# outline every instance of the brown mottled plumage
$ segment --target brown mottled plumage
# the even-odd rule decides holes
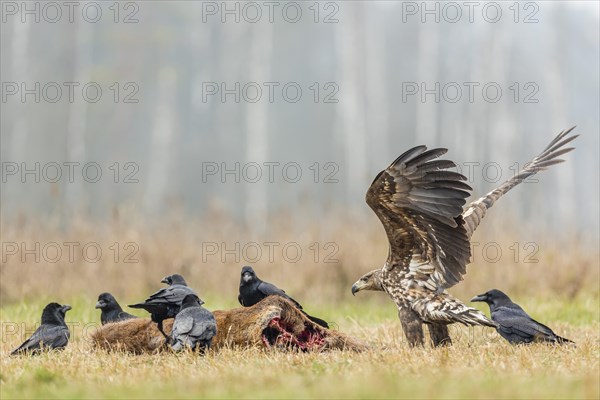
[[[448,151],[442,148],[429,150],[424,146],[414,147],[397,158],[388,168],[377,175],[366,194],[366,201],[379,218],[385,229],[390,245],[389,255],[383,267],[366,274],[352,286],[353,294],[361,290],[378,290],[387,292],[397,305],[405,334],[410,344],[415,345],[423,343],[422,323],[430,324],[430,335],[435,346],[451,342],[444,325],[457,322],[467,325],[481,325],[495,327],[494,323],[478,310],[467,306],[444,290],[461,281],[466,272],[466,266],[470,259],[470,238],[489,208],[505,193],[532,175],[562,161],[558,157],[574,149],[563,147],[578,136],[567,136],[574,128],[562,132],[518,174],[485,196],[471,203],[463,209],[472,189],[465,183],[466,177],[449,169],[457,166],[451,161],[438,159]]]

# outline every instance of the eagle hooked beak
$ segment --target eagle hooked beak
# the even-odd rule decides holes
[[[351,289],[353,297],[356,293],[362,290],[365,285],[364,283],[359,280],[353,284]]]
[[[363,290],[380,291],[384,290],[380,282],[378,276],[381,270],[374,270],[364,275],[352,285],[352,294],[354,295],[358,292]]]

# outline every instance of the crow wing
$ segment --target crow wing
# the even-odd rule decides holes
[[[156,307],[177,305],[180,306],[185,296],[189,294],[197,294],[190,287],[182,285],[173,285],[161,289],[152,295],[142,303],[131,305],[129,306],[133,308],[142,308],[150,311]]]
[[[177,316],[173,327],[172,336],[175,341],[180,344],[175,347],[178,349],[185,345],[194,347],[198,341],[206,341],[211,339],[216,333],[216,320],[211,312],[200,307],[195,307],[182,310]]]
[[[118,315],[118,320],[120,321],[129,319],[133,319],[138,318],[137,316],[121,311]]]
[[[261,281],[259,285],[257,286],[257,290],[265,296],[276,295],[283,297],[292,302],[297,308],[302,309],[302,306],[295,300],[288,295],[283,290],[279,288],[274,285],[267,282]]]
[[[189,294],[196,294],[190,287],[182,285],[173,285],[162,289],[158,291],[149,297],[146,301],[146,303],[154,303],[159,304],[163,303],[174,304],[181,304],[185,296]]]
[[[470,257],[470,248],[466,230],[463,225],[461,214],[472,189],[464,181],[466,177],[449,169],[457,166],[452,161],[437,159],[448,151],[442,148],[429,150],[424,146],[418,146],[409,150],[397,158],[388,168],[377,175],[366,194],[366,202],[373,210],[384,226],[390,245],[390,251],[385,268],[389,271],[398,268],[413,278],[416,283],[431,290],[450,287],[460,281],[466,272],[466,265]]]
[[[201,307],[197,307],[199,308],[193,310],[195,323],[192,331],[191,335],[198,340],[204,341],[212,338],[216,333],[216,321],[213,314],[209,311]]]
[[[106,312],[102,312],[101,316],[101,320],[102,324],[117,322],[129,319],[138,318],[135,316],[130,314],[123,311],[114,310],[112,311]]]
[[[172,333],[173,337],[178,337],[176,336],[187,334],[193,329],[194,325],[194,320],[193,315],[189,312],[192,310],[188,309],[180,312],[177,316],[173,325],[173,331]]]
[[[520,338],[525,342],[540,341],[556,341],[556,334],[548,327],[530,318],[524,311],[506,307],[498,307],[492,314],[492,319],[499,324],[498,330],[512,337],[516,336]]]
[[[33,335],[10,354],[14,354],[31,351],[39,351],[42,347],[55,348],[62,348],[66,346],[70,336],[70,332],[66,326],[49,325],[42,325],[32,334]]]

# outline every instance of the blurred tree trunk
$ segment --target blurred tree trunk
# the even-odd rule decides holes
[[[263,87],[262,82],[272,81],[270,65],[274,62],[272,57],[273,35],[273,24],[263,21],[256,24],[249,24],[251,42],[250,47],[250,58],[248,62],[248,71],[249,81],[254,82],[262,88],[262,97],[255,103],[246,101],[245,119],[246,137],[246,151],[245,158],[247,163],[257,163],[262,169],[269,156],[269,107],[273,106],[268,102],[268,95]],[[247,188],[244,214],[245,223],[253,232],[264,233],[267,227],[268,195],[268,178],[263,174],[262,178],[256,184],[246,183]],[[248,92],[249,97],[254,96],[254,92]]]
[[[512,41],[513,35],[508,30],[490,29],[489,34],[489,50],[494,56],[484,68],[488,72],[485,80],[478,88],[478,101],[484,106],[487,124],[482,134],[480,156],[485,164],[477,168],[475,178],[486,193],[512,177],[517,172],[510,169],[517,161],[522,169],[523,148],[527,148],[527,142],[529,138],[525,138],[525,142],[518,137],[514,121],[513,112],[519,105],[514,102],[513,94],[510,89],[512,84],[509,71],[511,64]],[[484,94],[491,99],[496,96],[495,89],[491,88],[482,93],[483,87],[489,82],[497,83],[502,89],[501,99],[494,103],[489,100],[485,100]],[[519,193],[514,193],[513,197],[520,197]],[[517,209],[517,213],[522,211]]]
[[[568,111],[569,107],[568,96],[568,90],[566,86],[564,77],[569,75],[566,65],[565,57],[572,43],[564,37],[564,32],[573,32],[576,27],[570,26],[569,19],[565,18],[569,11],[563,3],[558,3],[552,9],[553,28],[551,34],[553,49],[547,53],[552,57],[548,62],[547,78],[549,81],[545,86],[552,88],[552,95],[545,97],[551,108],[549,121],[551,126],[544,134],[548,141],[561,130],[571,127],[576,122],[568,121]],[[569,160],[556,169],[557,182],[561,182],[559,192],[549,183],[542,192],[544,199],[552,199],[552,209],[560,210],[561,221],[575,221],[578,208],[576,196],[577,191],[576,184],[577,180],[576,161],[572,154],[568,156],[561,157]],[[537,208],[540,213],[537,220],[542,220],[545,215]],[[562,225],[552,221],[555,229]],[[577,147],[579,145],[576,141],[573,146]]]
[[[85,141],[86,133],[88,103],[76,95],[76,100],[69,105],[67,126],[66,145],[66,160],[70,162],[77,162],[83,165],[87,162]],[[76,31],[74,36],[73,73],[73,80],[79,84],[74,91],[81,91],[82,86],[90,80],[90,67],[92,63],[93,35],[95,24],[80,21],[74,22]],[[73,183],[66,184],[64,210],[68,214],[75,214],[84,211],[86,199],[84,195],[82,179],[76,179]]]
[[[431,147],[437,143],[436,139],[438,134],[438,116],[441,103],[436,101],[436,96],[433,94],[425,94],[425,91],[431,91],[435,90],[435,84],[441,79],[438,73],[439,57],[439,24],[419,24],[418,33],[418,43],[417,66],[418,70],[416,74],[419,87],[419,93],[417,94],[416,121],[416,138],[418,143],[422,143]]]
[[[152,215],[158,214],[159,211],[168,211],[168,205],[164,201],[169,198],[169,181],[171,169],[171,158],[173,150],[177,144],[175,134],[177,130],[174,114],[176,81],[177,77],[176,70],[168,65],[163,65],[157,71],[156,80],[158,87],[155,99],[155,108],[150,147],[150,154],[145,165],[149,170],[146,176],[144,201],[146,210]]]
[[[216,101],[203,102],[203,82],[213,75],[214,70],[219,67],[217,52],[220,45],[219,36],[215,34],[215,28],[213,24],[195,24],[190,25],[189,44],[187,50],[190,65],[188,67],[189,81],[183,83],[189,85],[189,115],[186,126],[183,131],[185,140],[182,144],[182,156],[180,161],[181,165],[182,181],[181,193],[187,200],[190,210],[197,210],[196,205],[202,205],[202,213],[209,209],[208,205],[211,198],[210,190],[200,190],[188,191],[185,182],[198,182],[198,171],[202,171],[202,163],[208,155],[218,154],[219,149],[218,142],[215,138],[214,125]],[[190,6],[195,19],[202,20],[202,2],[190,2]],[[207,183],[202,182],[202,186],[206,187]]]
[[[245,159],[244,116],[245,106],[241,101],[236,104],[233,93],[223,96],[223,87],[219,86],[219,93],[207,99],[207,103],[212,114],[212,125],[205,140],[216,143],[216,151],[207,155],[207,161],[217,162],[222,171],[224,162],[228,170],[234,170],[236,162],[240,163]],[[249,46],[239,46],[247,41],[247,24],[228,23],[223,25],[219,22],[216,26],[212,44],[214,59],[209,60],[211,74],[204,80],[219,85],[224,84],[229,91],[233,90],[236,82],[241,82],[247,78],[247,64],[243,61],[249,58]],[[240,184],[234,184],[234,177],[230,173],[223,181],[220,173],[202,186],[209,190],[218,188],[211,204],[212,211],[225,212],[239,221],[244,219],[244,207],[240,206],[239,199],[245,196],[244,186]]]
[[[340,95],[339,96],[340,102],[337,108],[336,124],[337,139],[343,143],[344,153],[344,162],[342,170],[346,192],[345,201],[346,205],[357,204],[357,200],[362,198],[368,181],[367,174],[367,163],[366,140],[367,130],[365,115],[363,77],[361,68],[364,64],[364,41],[364,4],[357,2],[345,3],[341,9],[343,16],[336,30],[336,48],[338,52],[338,70],[336,75],[339,80]]]
[[[11,55],[12,61],[10,75],[16,81],[20,80],[23,81],[29,76],[28,59],[28,54],[30,30],[30,24],[15,22],[13,25]],[[24,158],[26,147],[28,128],[28,121],[24,103],[19,106],[19,111],[14,117],[11,135],[12,143],[12,148],[10,154],[16,159]]]
[[[17,100],[12,101],[17,104],[16,108],[17,112],[13,116],[12,126],[10,126],[9,136],[10,142],[7,139],[6,132],[2,131],[2,157],[3,161],[9,161],[26,160],[31,156],[29,146],[29,138],[30,128],[28,110],[28,105]],[[12,42],[11,53],[12,62],[10,71],[7,75],[12,77],[14,82],[24,81],[28,78],[30,70],[28,62],[28,52],[30,40],[30,24],[26,23],[14,22],[12,34],[13,38]],[[8,208],[6,201],[7,196],[3,189],[1,193],[2,214],[4,214]],[[13,193],[12,197],[17,199],[25,195],[24,185],[20,185],[14,189],[18,189],[18,193]],[[11,120],[6,116],[2,124]],[[18,209],[18,204],[14,204],[13,206]],[[10,148],[6,149],[8,143]]]
[[[366,75],[368,80],[365,86],[366,95],[367,123],[370,139],[369,154],[368,158],[372,163],[367,167],[371,173],[375,173],[384,167],[381,157],[394,157],[390,154],[389,143],[389,116],[388,81],[386,65],[389,61],[386,55],[386,48],[387,44],[382,10],[376,2],[366,8],[366,44],[365,49]]]

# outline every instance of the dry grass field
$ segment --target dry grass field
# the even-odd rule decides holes
[[[577,343],[577,347],[531,346],[511,346],[489,329],[452,326],[453,347],[438,349],[426,348],[410,349],[404,341],[394,306],[383,294],[362,292],[352,298],[349,287],[361,274],[382,264],[388,251],[385,236],[375,218],[342,226],[293,224],[283,218],[263,237],[252,237],[240,227],[218,218],[210,222],[210,234],[206,224],[174,218],[170,223],[152,225],[116,218],[110,225],[94,226],[81,222],[67,230],[48,221],[37,223],[21,218],[18,223],[2,227],[3,242],[48,244],[76,241],[82,244],[93,242],[102,247],[103,257],[97,262],[86,262],[78,251],[72,261],[64,254],[57,263],[36,262],[32,256],[4,255],[0,269],[1,326],[0,398],[361,398],[600,398],[600,296],[597,246],[577,237],[567,242],[543,234],[514,231],[506,221],[500,225],[487,224],[473,239],[479,243],[464,281],[450,291],[464,301],[493,287],[504,290],[535,318]],[[191,286],[197,289],[209,309],[235,308],[240,266],[251,263],[263,279],[279,284],[302,303],[307,311],[332,322],[336,329],[372,344],[371,350],[363,353],[340,352],[310,353],[226,349],[200,357],[194,354],[174,354],[132,355],[92,350],[88,337],[99,322],[99,311],[93,308],[99,292],[112,291],[123,306],[139,300],[160,287],[160,279],[168,273],[182,271]],[[66,322],[72,325],[72,340],[65,351],[34,357],[7,357],[39,320],[41,309],[49,300],[73,305]],[[304,253],[297,263],[275,251],[272,261],[265,255],[256,262],[219,254],[211,255],[207,243],[224,243],[229,248],[271,241],[297,244]],[[110,246],[117,241],[120,247],[132,241],[138,246],[135,263],[124,263],[122,252],[116,261]],[[487,249],[502,249],[502,257],[480,253],[488,242]],[[333,262],[324,262],[331,249],[323,246],[334,242]],[[530,241],[537,246],[532,258],[526,258]],[[321,249],[318,255],[309,247],[316,242]]]

